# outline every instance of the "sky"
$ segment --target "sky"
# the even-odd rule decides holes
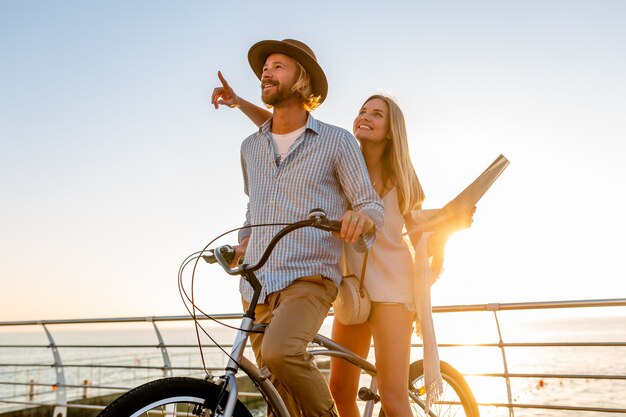
[[[242,224],[246,203],[239,163],[239,144],[256,128],[235,109],[214,110],[208,103],[220,69],[239,94],[260,105],[260,87],[247,62],[247,49],[258,40],[293,38],[306,42],[314,51],[329,80],[328,100],[313,113],[318,119],[348,129],[363,101],[372,93],[385,92],[395,96],[407,119],[411,157],[426,194],[425,208],[438,208],[450,200],[502,153],[512,163],[478,204],[473,226],[450,239],[444,274],[433,288],[433,305],[501,303],[626,297],[624,258],[626,153],[626,3],[620,0],[436,1],[320,1],[298,4],[292,2],[115,0],[105,2],[1,0],[0,9],[0,321],[170,315],[186,314],[178,293],[177,278],[180,262],[218,235]],[[200,263],[196,270],[196,299],[205,312],[228,313],[241,311],[236,281],[214,266]],[[235,234],[219,242],[236,243]]]

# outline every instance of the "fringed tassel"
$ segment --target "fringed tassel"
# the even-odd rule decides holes
[[[426,391],[426,408],[429,409],[433,402],[441,395],[443,382],[440,371],[438,350],[433,321],[430,295],[430,291],[433,280],[433,275],[437,276],[441,270],[439,267],[436,275],[433,273],[427,251],[428,240],[431,234],[425,232],[421,237],[415,250],[415,259],[414,296],[417,315],[416,323],[415,327],[417,335],[421,337],[423,341],[424,356],[424,383]]]
[[[426,389],[425,413],[427,415],[433,403],[438,400],[443,393],[443,382],[440,376],[440,378],[429,385]]]

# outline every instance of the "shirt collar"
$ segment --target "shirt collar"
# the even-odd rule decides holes
[[[308,112],[307,122],[305,126],[306,130],[310,130],[317,134],[319,134],[321,126],[319,122]],[[271,134],[271,127],[272,119],[270,119],[265,122],[259,127],[259,132],[265,134]]]

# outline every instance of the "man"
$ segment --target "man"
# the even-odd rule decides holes
[[[347,131],[315,120],[309,113],[323,102],[327,93],[327,79],[312,50],[302,42],[286,39],[261,41],[251,47],[248,54],[249,63],[261,82],[263,103],[273,108],[273,116],[241,144],[241,159],[245,190],[249,198],[245,225],[269,223],[286,223],[304,219],[311,209],[319,207],[325,210],[330,219],[342,219],[342,229],[338,237],[365,250],[373,241],[376,229],[383,225],[383,204],[372,187],[363,159],[355,139]],[[255,312],[258,322],[270,322],[264,335],[253,335],[251,341],[259,366],[267,366],[271,373],[272,382],[276,385],[292,416],[303,415],[307,417],[336,416],[337,412],[325,380],[305,348],[319,330],[336,296],[342,275],[338,265],[343,243],[335,236],[310,227],[288,234],[276,247],[266,265],[256,273],[264,288]],[[279,227],[245,228],[239,235],[240,245],[235,247],[236,260],[243,255],[249,264],[256,263]],[[246,310],[252,295],[252,288],[243,279],[240,286]],[[212,100],[215,105],[226,104],[214,93]]]

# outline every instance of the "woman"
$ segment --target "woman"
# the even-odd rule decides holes
[[[385,211],[385,224],[377,233],[376,239],[367,259],[367,271],[364,283],[372,301],[371,313],[367,321],[357,325],[345,325],[335,319],[333,323],[332,338],[364,358],[367,357],[373,338],[379,381],[379,390],[382,406],[388,417],[412,416],[406,390],[409,372],[412,326],[418,311],[413,297],[414,275],[419,275],[413,261],[413,248],[420,248],[420,236],[411,234],[411,244],[403,236],[403,232],[415,225],[413,214],[421,208],[424,194],[410,159],[405,121],[401,110],[393,99],[384,95],[373,95],[365,101],[354,121],[353,132],[358,141],[374,188],[383,200]],[[332,358],[329,384],[341,417],[358,417],[360,413],[356,403],[360,369],[341,359]],[[438,367],[439,362],[430,313],[429,278],[420,303],[424,308],[420,320],[425,349],[425,361],[436,365],[426,366],[429,403],[437,395],[441,386],[441,378]],[[216,109],[221,105],[237,107],[258,126],[272,117],[271,113],[238,97],[219,72],[222,87],[215,88],[211,100]],[[451,232],[471,222],[471,212],[448,222],[428,240],[428,255],[441,260],[446,239]],[[355,251],[351,245],[345,245],[345,258],[348,269],[360,273],[364,256]]]

